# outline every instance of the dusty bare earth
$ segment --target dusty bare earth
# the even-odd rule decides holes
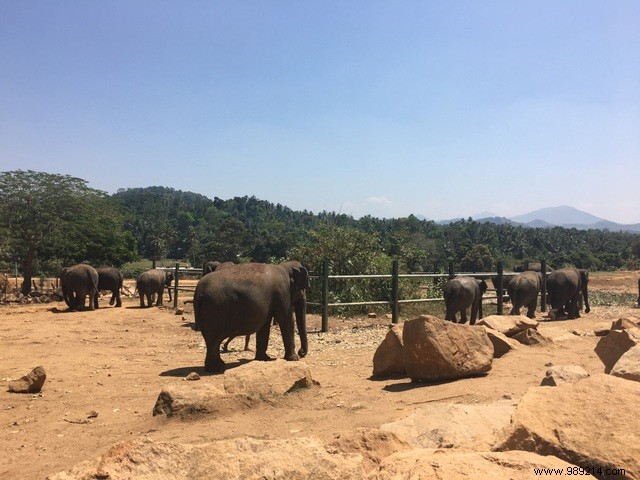
[[[203,417],[188,421],[152,416],[152,410],[162,386],[183,381],[192,370],[202,375],[200,382],[222,385],[222,377],[203,372],[204,346],[201,335],[190,328],[194,319],[188,304],[180,315],[168,307],[140,309],[137,298],[125,298],[123,308],[112,308],[104,298],[98,311],[68,312],[64,303],[22,305],[13,303],[0,307],[0,429],[0,479],[39,479],[101,454],[118,441],[140,437],[196,443],[247,436],[269,439],[302,436],[331,441],[336,435],[360,427],[373,427],[408,416],[417,407],[435,401],[488,404],[508,394],[517,399],[530,387],[539,385],[550,362],[557,365],[578,364],[591,373],[602,372],[604,367],[593,351],[598,339],[592,335],[574,335],[610,325],[612,321],[624,316],[640,316],[635,300],[640,272],[592,273],[590,291],[634,294],[625,306],[596,306],[579,320],[550,322],[537,315],[542,333],[556,339],[551,345],[521,348],[495,361],[489,375],[438,384],[415,384],[406,379],[371,380],[373,353],[388,331],[388,317],[343,319],[330,318],[330,333],[320,333],[318,316],[309,316],[310,352],[304,360],[321,387],[290,394],[276,403],[266,403],[250,411],[219,418]],[[6,391],[8,380],[22,376],[40,364],[47,371],[47,380],[40,394],[17,394]],[[233,351],[223,356],[230,369],[252,359],[252,352],[242,352],[243,339],[238,338],[230,345]],[[282,357],[282,341],[275,326],[269,344],[272,356]]]

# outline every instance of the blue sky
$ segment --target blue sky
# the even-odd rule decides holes
[[[485,211],[509,217],[545,207],[568,205],[620,223],[640,223],[640,2],[634,1],[318,1],[26,1],[0,0],[0,171],[27,169],[80,176],[92,187],[112,193],[118,189],[159,185],[221,198],[250,195],[298,210],[337,211],[356,216],[401,217],[412,213],[434,219],[471,216]]]

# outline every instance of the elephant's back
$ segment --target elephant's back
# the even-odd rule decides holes
[[[270,297],[274,288],[273,285],[283,281],[273,265],[255,263],[237,264],[232,268],[217,270],[202,277],[197,284],[194,296],[194,302],[212,307],[221,308],[227,305],[234,305],[235,309],[239,305],[249,305],[257,303],[264,305]]]
[[[577,283],[579,279],[579,274],[576,268],[564,268],[563,269],[555,270],[549,274],[546,281],[547,285],[557,286],[569,284],[573,283]]]
[[[76,278],[85,280],[94,285],[97,286],[98,282],[98,273],[95,268],[89,265],[85,264],[77,264],[67,268],[65,275],[69,278]]]

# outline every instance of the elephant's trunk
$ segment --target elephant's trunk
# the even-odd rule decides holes
[[[303,295],[303,298],[295,303],[295,311],[296,323],[298,331],[300,338],[301,347],[298,352],[299,357],[305,357],[308,351],[307,331],[306,326],[306,299]]]
[[[585,283],[582,288],[582,292],[585,308],[585,313],[589,313],[590,312],[590,308],[588,298],[587,286]]]

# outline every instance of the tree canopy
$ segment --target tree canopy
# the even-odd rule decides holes
[[[28,293],[34,269],[56,271],[64,265],[85,261],[90,263],[119,265],[136,257],[134,237],[122,228],[122,218],[117,206],[106,193],[89,188],[84,180],[66,175],[19,170],[0,173],[0,227],[3,240],[1,246],[3,259],[19,262],[24,278],[23,292]]]

